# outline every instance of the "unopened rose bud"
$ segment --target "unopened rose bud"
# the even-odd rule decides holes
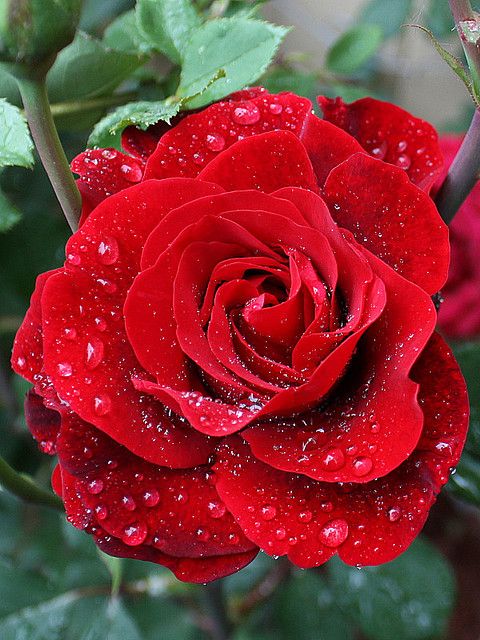
[[[22,70],[49,67],[58,52],[73,40],[80,15],[82,0],[0,0],[0,61],[15,64],[11,67],[14,73]]]

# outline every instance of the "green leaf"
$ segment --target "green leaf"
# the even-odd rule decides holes
[[[88,145],[102,147],[111,146],[111,137],[120,132],[128,126],[134,125],[144,130],[161,120],[168,122],[180,111],[180,102],[174,102],[162,101],[152,102],[144,101],[131,103],[117,108],[102,119],[95,126],[88,140]]]
[[[185,606],[181,606],[164,597],[153,597],[153,595],[144,595],[140,597],[130,598],[124,602],[128,612],[140,630],[142,640],[199,640],[198,631],[195,626],[190,613]]]
[[[61,51],[47,77],[47,84],[50,100],[54,102],[69,101],[90,98],[110,93],[137,68],[145,61],[142,57],[131,53],[110,49],[101,42],[83,33],[79,33],[73,43]]]
[[[34,161],[33,156],[33,144],[26,121],[21,112],[18,108],[10,104],[3,97],[0,101],[0,167],[11,166],[16,166],[31,167]]]
[[[19,222],[21,218],[21,214],[17,208],[13,206],[6,196],[0,190],[0,234],[10,230],[15,224]]]
[[[272,93],[279,93],[283,91],[290,91],[297,94],[314,100],[318,92],[318,81],[314,73],[305,73],[289,67],[275,66],[268,70],[266,74],[260,79],[260,84]]]
[[[103,41],[106,46],[114,49],[127,52],[148,53],[152,48],[139,31],[134,9],[121,15],[108,26],[104,33]]]
[[[368,24],[378,25],[383,31],[384,37],[388,38],[397,34],[402,26],[408,19],[409,15],[412,10],[412,0],[396,0],[393,2],[390,0],[370,0],[362,10],[359,17],[360,22]]]
[[[330,640],[351,640],[353,636],[353,629],[351,624],[337,605],[333,594],[324,577],[311,572],[295,572],[287,583],[276,595],[274,599],[274,619],[278,625],[278,636],[283,640],[315,640],[324,638]]]
[[[449,2],[438,2],[438,0],[430,0],[430,4],[428,9],[427,22],[427,27],[434,33],[436,37],[442,38],[451,36],[455,31],[455,25],[450,8]]]
[[[272,59],[281,41],[288,31],[285,27],[277,26],[258,20],[246,18],[225,18],[208,22],[195,30],[183,53],[183,61],[180,85],[177,91],[178,96],[185,97],[200,93],[207,80],[223,69],[226,77],[215,82],[188,105],[192,108],[197,108],[216,100],[255,82],[265,71]]]
[[[332,559],[327,566],[333,582],[334,597],[345,613],[358,623],[364,635],[371,640],[390,640],[395,637],[404,640],[425,640],[443,635],[454,603],[455,585],[452,571],[441,554],[430,543],[417,539],[407,551],[392,562],[378,566],[359,569],[345,565],[337,558]]]
[[[200,19],[190,0],[138,0],[136,8],[137,25],[140,32],[155,50],[162,52],[175,63],[181,63],[181,53],[188,39],[190,32],[200,26]]]
[[[383,40],[383,31],[378,25],[372,24],[361,24],[343,33],[335,42],[327,52],[326,61],[327,68],[332,72],[344,75],[349,75],[355,72],[373,57],[378,50]]]
[[[430,30],[420,25],[412,24],[411,26],[418,28],[428,35],[438,53],[465,85],[473,100],[478,108],[480,105],[479,98],[475,93],[472,80],[468,72],[461,61],[443,47]]]
[[[105,553],[98,549],[98,554],[101,560],[107,568],[111,576],[112,585],[111,588],[111,592],[113,596],[118,595],[119,591],[122,581],[124,561],[123,558],[111,556]]]

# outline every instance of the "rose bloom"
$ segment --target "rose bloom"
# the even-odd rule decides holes
[[[287,555],[299,567],[319,566],[336,553],[350,565],[374,565],[391,560],[407,548],[423,526],[435,498],[459,458],[467,426],[467,399],[464,381],[447,345],[435,331],[436,313],[431,297],[445,283],[449,258],[448,232],[427,192],[443,167],[436,134],[430,125],[389,104],[366,98],[350,105],[321,98],[325,119],[314,116],[310,101],[290,93],[272,95],[261,89],[244,90],[199,112],[178,117],[172,127],[161,124],[144,132],[130,128],[122,136],[127,155],[111,149],[86,151],[73,161],[84,203],[82,225],[67,243],[65,266],[40,276],[26,318],[15,339],[13,368],[34,384],[26,403],[28,424],[43,450],[59,457],[52,484],[63,500],[69,522],[91,534],[99,547],[109,554],[147,560],[167,566],[183,581],[204,582],[232,573],[249,563],[260,549],[273,556]]]
[[[480,265],[479,261],[480,247],[480,184],[477,184],[469,195],[456,215],[450,226],[451,260],[448,279],[446,284],[442,289],[443,302],[439,311],[439,326],[443,333],[450,338],[457,339],[470,339],[480,337],[480,307],[479,303],[480,285]],[[440,185],[461,144],[463,136],[451,134],[440,136],[440,148],[445,157],[445,168],[436,185]]]

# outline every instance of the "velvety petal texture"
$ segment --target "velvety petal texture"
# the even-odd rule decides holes
[[[336,552],[347,564],[377,564],[391,560],[406,548],[422,528],[435,497],[459,458],[465,437],[468,414],[465,384],[448,347],[435,332],[436,312],[431,298],[445,282],[449,258],[448,232],[427,192],[442,163],[434,129],[395,106],[369,99],[348,105],[321,99],[326,120],[313,115],[311,102],[291,93],[271,94],[261,88],[246,89],[204,109],[142,131],[128,127],[122,138],[125,154],[111,149],[88,150],[72,163],[84,201],[82,226],[67,243],[65,266],[40,276],[13,349],[12,366],[35,386],[26,399],[26,422],[43,451],[59,456],[51,484],[63,500],[69,522],[90,534],[104,552],[163,564],[184,581],[207,582],[241,569],[261,550],[273,555],[286,555],[300,567],[319,566]]]

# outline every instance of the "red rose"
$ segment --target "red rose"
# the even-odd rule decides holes
[[[14,368],[35,384],[33,433],[45,449],[59,454],[53,485],[64,500],[69,521],[92,534],[97,544],[108,553],[148,560],[168,566],[183,580],[204,582],[230,573],[250,562],[260,548],[272,555],[286,555],[300,567],[318,566],[337,552],[347,564],[377,564],[391,560],[408,546],[421,529],[435,497],[459,458],[467,426],[467,400],[464,382],[448,347],[434,331],[436,313],[430,297],[445,283],[449,255],[447,230],[427,193],[442,166],[434,129],[394,106],[367,99],[350,105],[322,101],[329,122],[312,114],[310,101],[288,93],[272,95],[256,88],[235,95],[196,114],[180,118],[173,128],[125,132],[124,145],[135,157],[108,150],[88,151],[74,161],[85,203],[84,223],[68,242],[66,266],[39,277],[28,315],[16,338],[13,357]]]
[[[467,198],[450,225],[451,257],[449,276],[446,284],[442,289],[443,302],[439,312],[439,325],[444,334],[451,338],[458,339],[474,338],[480,336],[480,309],[478,303],[480,287],[480,266],[478,258],[480,250],[480,184],[477,184]],[[440,185],[461,144],[463,136],[455,135],[445,135],[440,138],[440,147],[445,157],[446,165],[443,173],[437,182],[437,186]]]

